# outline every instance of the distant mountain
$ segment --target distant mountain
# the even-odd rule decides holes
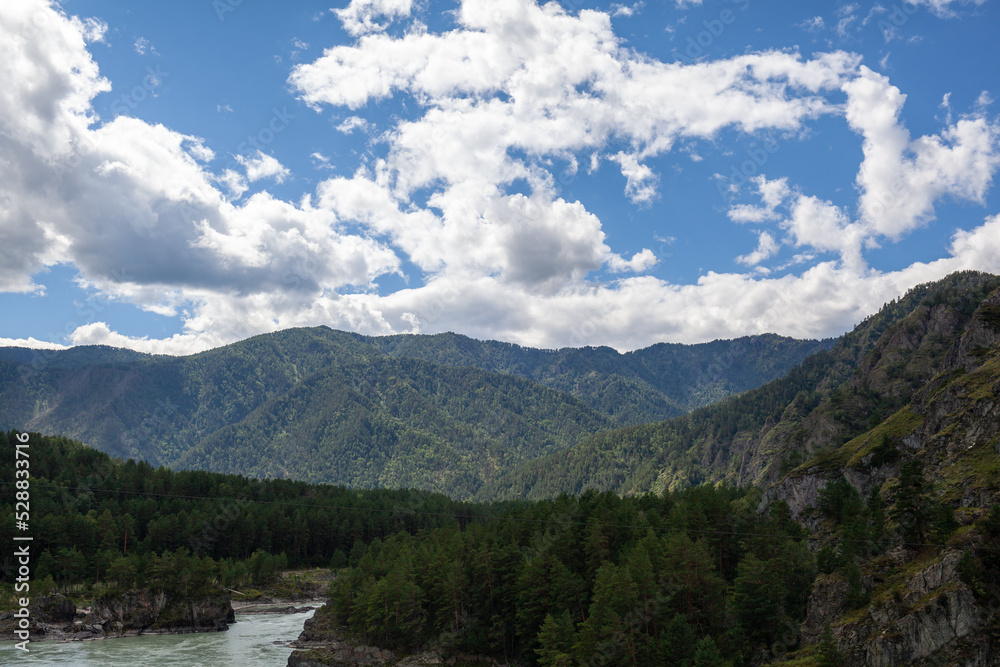
[[[106,347],[84,347],[55,352],[0,348],[0,427],[63,433],[113,455],[142,459],[154,464],[362,486],[414,486],[467,497],[495,476],[521,462],[565,449],[588,435],[619,425],[669,417],[782,375],[811,352],[829,347],[830,342],[798,341],[772,335],[690,346],[661,345],[622,355],[608,348],[537,350],[456,335],[369,337],[318,327],[267,334],[189,357],[157,357]]]
[[[433,336],[393,336],[373,339],[386,354],[421,359],[451,366],[467,366],[524,377],[572,395],[624,426],[665,420],[747,390],[784,375],[809,355],[832,346],[836,340],[805,341],[769,334],[693,345],[661,344],[623,354],[607,347],[566,348],[558,350],[539,350],[493,341],[479,341],[452,333]]]
[[[857,326],[831,349],[812,355],[785,377],[670,421],[609,431],[593,435],[567,451],[525,463],[484,486],[483,498],[544,498],[591,489],[633,493],[683,487],[709,481],[725,481],[732,484],[769,484],[818,453],[828,452],[861,435],[904,408],[929,381],[949,367],[949,356],[966,334],[988,318],[997,318],[993,310],[1000,277],[973,272],[956,274],[936,283],[918,287]]]
[[[69,367],[120,362],[130,362],[154,358],[153,356],[130,350],[100,345],[75,347],[64,350],[45,350],[11,347],[0,347],[0,361],[8,361],[37,366],[62,367]]]
[[[367,488],[419,488],[439,490],[455,497],[468,498],[488,479],[522,461],[562,450],[585,436],[608,427],[611,422],[573,398],[523,379],[464,367],[448,367],[412,359],[382,359],[363,365],[336,365],[309,376],[278,397],[266,401],[240,421],[211,433],[173,462],[176,467],[235,472],[257,477],[286,478]]]

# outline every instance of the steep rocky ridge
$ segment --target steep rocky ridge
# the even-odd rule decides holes
[[[1000,301],[999,289],[983,299],[967,322],[955,322],[946,310],[929,309],[923,340],[936,333],[941,336],[961,325],[960,333],[943,352],[938,341],[930,352],[914,342],[912,322],[892,332],[897,348],[878,356],[870,355],[864,371],[870,385],[889,392],[895,387],[909,402],[885,421],[840,446],[825,450],[794,470],[765,492],[762,509],[780,500],[788,504],[792,516],[813,528],[816,535],[838,538],[837,529],[818,510],[823,489],[834,480],[845,479],[864,497],[877,494],[892,512],[898,497],[902,467],[919,462],[934,501],[953,517],[955,530],[937,538],[948,545],[908,543],[857,561],[865,602],[858,606],[848,603],[848,584],[841,573],[821,576],[814,585],[808,618],[803,627],[803,644],[815,644],[827,622],[849,665],[988,665],[1000,662],[1000,588],[996,587],[997,507],[1000,493],[1000,323],[996,318]],[[937,373],[911,395],[897,378],[914,372],[913,367]],[[806,657],[791,662],[812,665]]]
[[[889,418],[907,405],[917,392],[952,363],[950,355],[966,360],[980,353],[994,305],[983,301],[1000,287],[1000,277],[975,272],[957,273],[939,282],[916,287],[844,336],[832,349],[811,355],[784,378],[667,422],[596,434],[567,452],[525,463],[488,486],[493,496],[537,498],[592,488],[630,494],[678,488],[707,481],[721,481],[732,484],[772,484],[786,472],[819,452],[834,450]]]

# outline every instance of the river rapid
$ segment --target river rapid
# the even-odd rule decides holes
[[[227,631],[176,635],[141,635],[137,637],[66,642],[41,641],[30,643],[28,653],[16,649],[13,641],[0,642],[0,665],[11,667],[22,665],[42,666],[107,667],[172,667],[221,666],[232,665],[240,667],[284,667],[292,650],[284,644],[297,638],[303,627],[304,621],[312,616],[314,610],[305,613],[236,615],[236,621]]]

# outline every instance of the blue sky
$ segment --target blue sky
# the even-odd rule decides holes
[[[890,3],[717,0],[623,3],[592,2],[359,0],[285,5],[235,0],[183,0],[172,4],[23,0],[0,7],[0,270],[1,344],[42,347],[101,343],[172,355],[198,351],[267,331],[320,324],[367,334],[452,331],[535,346],[610,345],[625,351],[661,341],[694,342],[770,331],[798,337],[837,336],[908,288],[964,268],[1000,272],[1000,203],[993,182],[1000,160],[997,112],[1000,13],[994,0],[900,0]]]

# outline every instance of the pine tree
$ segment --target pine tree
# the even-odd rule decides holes
[[[542,667],[570,667],[573,663],[571,654],[574,638],[574,630],[572,618],[567,610],[555,617],[551,614],[547,614],[538,635],[538,646],[535,650],[538,660],[538,664]]]
[[[818,655],[818,667],[842,667],[844,660],[844,656],[838,649],[834,640],[829,623],[825,625],[817,651]]]
[[[733,585],[733,606],[736,616],[749,639],[756,644],[768,644],[782,630],[781,619],[784,613],[784,602],[788,592],[781,577],[775,575],[771,561],[762,561],[752,554],[748,554],[738,565],[738,573]]]
[[[922,463],[917,459],[912,459],[901,466],[899,481],[895,494],[895,505],[891,514],[892,518],[898,522],[904,541],[910,543],[924,543],[926,536],[926,527],[930,517],[930,510],[929,485],[924,476]]]
[[[696,644],[696,636],[694,630],[688,622],[686,617],[682,614],[676,614],[666,626],[659,639],[658,650],[659,657],[666,662],[662,664],[675,665],[688,665],[693,657]]]
[[[700,640],[696,646],[693,662],[693,667],[727,667],[730,663],[724,660],[715,642],[711,636],[705,636]]]

